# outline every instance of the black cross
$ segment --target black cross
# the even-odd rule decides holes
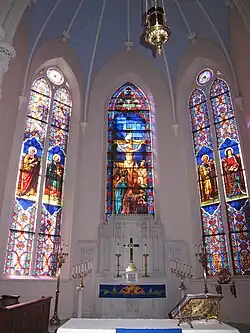
[[[133,263],[133,248],[135,247],[139,247],[139,244],[137,244],[133,243],[133,238],[130,238],[130,243],[128,244],[126,244],[123,246],[130,249],[130,263]]]

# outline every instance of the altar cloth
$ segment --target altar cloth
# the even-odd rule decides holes
[[[185,323],[178,327],[178,320],[172,319],[116,319],[100,319],[78,318],[72,318],[63,325],[57,329],[57,333],[116,333],[117,328],[124,328],[137,330],[140,333],[140,329],[166,329],[181,328],[183,333],[192,333],[190,332],[199,333],[240,333],[237,329],[223,323],[221,324],[214,320],[209,320],[207,323],[205,320],[193,321],[192,323],[194,328],[192,329],[189,325]]]

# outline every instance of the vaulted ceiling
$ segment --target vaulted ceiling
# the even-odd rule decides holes
[[[170,75],[174,79],[180,59],[194,33],[199,38],[211,40],[228,51],[229,41],[229,8],[224,0],[165,0],[164,4],[167,15],[168,24],[172,32],[170,40],[165,46],[166,57],[160,56],[153,56],[152,50],[141,43],[141,36],[143,31],[142,22],[142,0],[41,0],[27,9],[30,15],[29,39],[30,51],[41,33],[39,42],[55,37],[60,37],[66,30],[69,34],[69,42],[81,60],[83,75],[86,79],[92,65],[92,71],[91,76],[92,80],[108,59],[125,48],[125,43],[128,39],[129,35],[135,49],[152,62],[166,79],[168,66]]]

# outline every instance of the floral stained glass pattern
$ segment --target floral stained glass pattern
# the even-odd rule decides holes
[[[130,83],[126,83],[115,92],[111,99],[108,114],[108,137],[107,160],[107,221],[111,214],[117,215],[124,214],[154,214],[153,172],[151,137],[150,108],[150,104],[148,100],[141,90]]]
[[[246,220],[246,207],[249,201],[247,191],[245,173],[241,156],[240,143],[232,102],[229,86],[224,80],[218,78],[213,81],[210,91],[210,96],[215,128],[217,143],[217,148],[219,153],[221,174],[222,174],[224,193],[226,201],[226,205],[232,256],[233,260],[234,274],[250,274],[250,249],[249,226]]]
[[[68,140],[68,134],[72,104],[71,97],[67,88],[62,86],[57,88],[51,86],[45,75],[34,81],[31,89],[27,112],[27,116],[17,179],[15,197],[11,218],[8,245],[5,263],[5,273],[13,275],[28,275],[32,274],[53,276],[56,272],[54,255],[60,243],[60,236],[62,212],[63,183]],[[45,171],[42,167],[43,158],[47,161]],[[35,267],[31,264],[35,261],[32,257],[36,252]],[[42,190],[43,196],[39,195]],[[33,244],[36,238],[37,243]]]
[[[193,144],[196,161],[198,187],[200,196],[200,205],[202,225],[203,237],[207,258],[207,275],[214,275],[222,268],[228,267],[228,258],[226,250],[225,232],[222,221],[222,216],[220,200],[218,188],[218,181],[212,143],[212,136],[208,112],[206,97],[203,91],[199,89],[195,89],[190,97],[189,102],[190,117],[193,137]],[[217,241],[220,241],[220,246],[215,245]]]

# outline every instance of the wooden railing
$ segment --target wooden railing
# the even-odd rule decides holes
[[[43,297],[40,299],[26,302],[4,307],[0,307],[0,332],[5,333],[47,333],[49,320],[50,308],[51,297]]]

